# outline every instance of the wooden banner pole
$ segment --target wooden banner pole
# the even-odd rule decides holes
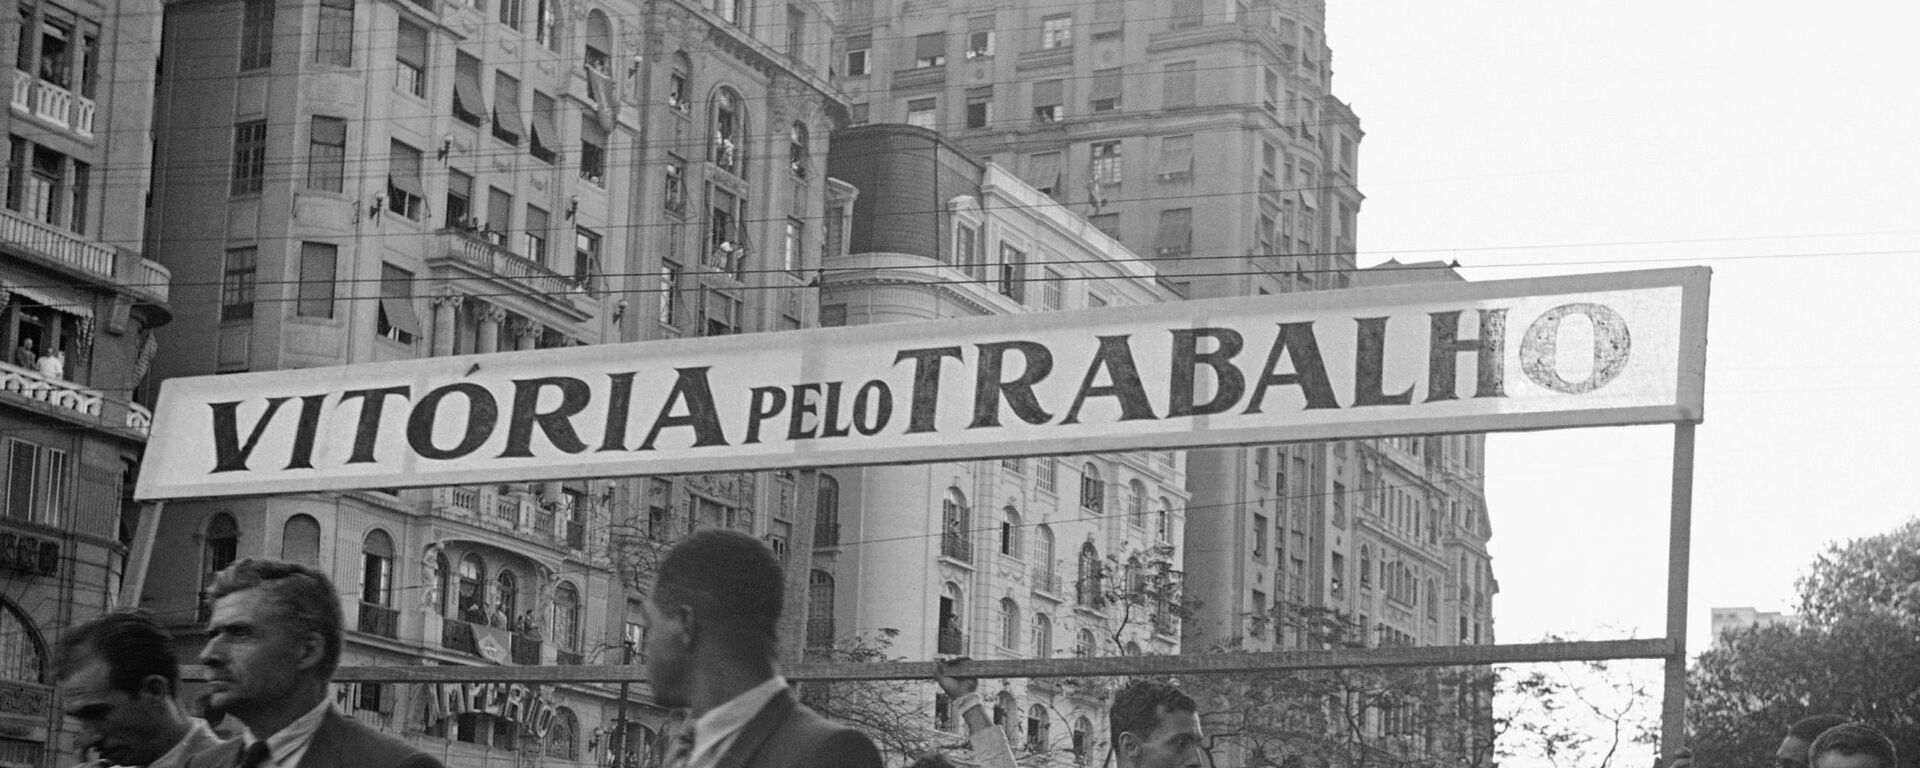
[[[1685,712],[1690,541],[1695,441],[1695,424],[1688,422],[1675,423],[1672,478],[1672,501],[1669,540],[1669,562],[1666,639],[1669,644],[1669,652],[1665,659],[1665,676],[1662,707],[1661,754],[1669,759],[1687,743]]]

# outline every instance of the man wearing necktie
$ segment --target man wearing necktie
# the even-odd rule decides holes
[[[782,572],[771,549],[752,536],[733,530],[709,529],[696,532],[672,547],[661,561],[646,607],[649,622],[647,663],[653,695],[662,706],[686,708],[687,722],[666,750],[664,768],[881,768],[881,756],[871,740],[856,730],[830,722],[799,703],[773,665],[777,650],[776,628],[783,603]]]
[[[403,741],[362,724],[332,709],[329,681],[339,661],[343,637],[343,619],[335,586],[323,572],[298,564],[252,558],[240,560],[218,574],[209,592],[214,601],[208,642],[199,659],[209,673],[209,703],[245,725],[243,735],[195,758],[187,768],[443,768],[438,760]]]

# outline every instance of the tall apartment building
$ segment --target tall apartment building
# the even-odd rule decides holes
[[[1179,544],[1188,517],[1182,453],[1170,452],[1053,456],[823,470],[810,580],[809,645],[844,645],[896,630],[887,654],[915,660],[960,654],[987,659],[1178,652],[1178,620],[1161,598],[1187,560]],[[1159,302],[1176,298],[1147,264],[1083,219],[996,165],[984,163],[936,131],[904,125],[875,125],[836,133],[830,156],[831,175],[858,188],[846,250],[829,250],[822,294],[823,325],[909,322]],[[1095,754],[1105,739],[1103,689],[1030,681],[986,681],[982,692],[1018,745],[1050,755]],[[941,727],[961,729],[929,689],[928,710]]]
[[[52,649],[66,626],[112,607],[126,566],[134,510],[128,501],[151,423],[146,373],[155,352],[155,330],[170,320],[168,271],[140,250],[150,148],[150,120],[160,21],[141,5],[111,0],[16,2],[16,33],[0,37],[0,45],[10,45],[12,99],[0,120],[11,145],[0,224],[0,342],[7,351],[0,363],[0,456],[5,459],[4,491],[0,493],[0,723],[0,763],[40,768],[77,762],[70,728],[53,695]]]
[[[184,1],[166,3],[150,248],[181,277],[180,312],[158,373],[176,377],[800,328],[816,315],[812,288],[829,194],[823,161],[832,113],[842,109],[823,76],[833,14],[806,3],[603,0]],[[811,472],[576,480],[302,494],[169,504],[159,547],[185,556],[156,560],[143,602],[188,629],[207,607],[195,598],[211,574],[237,557],[263,555],[311,562],[335,575],[349,621],[347,665],[638,663],[644,634],[639,599],[659,547],[696,526],[728,526],[766,537],[783,556],[795,530],[811,529]],[[540,756],[550,764],[607,764],[621,743],[636,764],[661,714],[651,707],[622,708],[607,686],[508,687],[527,707],[490,712],[439,687],[370,684],[341,690],[340,701],[358,717],[462,763]],[[789,599],[793,656],[802,643],[804,589]],[[805,559],[792,558],[792,580],[804,584]],[[621,712],[645,727],[622,729]]]

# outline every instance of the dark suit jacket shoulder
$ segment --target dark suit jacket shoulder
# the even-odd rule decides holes
[[[437,758],[398,738],[381,732],[337,712],[328,711],[296,768],[445,768]],[[193,758],[186,768],[233,768],[244,745],[244,739],[235,738]]]
[[[834,723],[797,702],[788,689],[775,696],[742,730],[718,764],[718,768],[881,768],[882,760],[878,749],[866,735],[854,729]]]

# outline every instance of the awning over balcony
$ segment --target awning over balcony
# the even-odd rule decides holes
[[[13,281],[0,281],[0,306],[7,302],[7,294],[19,294],[51,309],[79,317],[90,318],[94,315],[89,302],[70,296],[66,296],[50,288],[23,284]]]

